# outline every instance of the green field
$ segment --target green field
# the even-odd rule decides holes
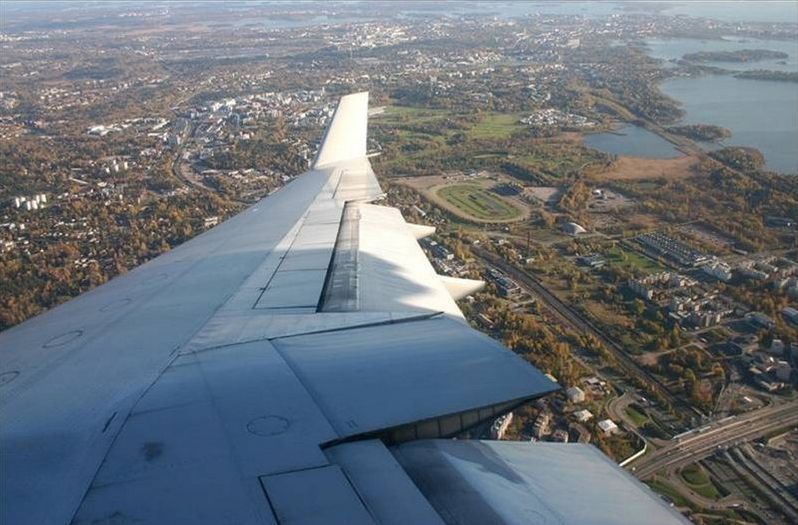
[[[377,117],[391,122],[422,123],[448,116],[452,114],[451,110],[404,106],[387,106],[383,114]]]
[[[654,261],[646,257],[632,251],[628,251],[616,246],[611,249],[607,254],[607,261],[610,266],[622,267],[631,270],[639,270],[645,273],[654,273],[664,271],[664,268]]]
[[[687,499],[669,484],[663,481],[656,480],[652,481],[646,482],[653,490],[668,497],[675,506],[680,507],[692,507]]]
[[[437,195],[442,199],[468,216],[481,220],[492,221],[504,221],[514,219],[520,216],[521,212],[514,206],[508,203],[499,197],[490,193],[479,186],[470,184],[461,184],[443,187],[437,191]]]
[[[492,138],[507,138],[514,132],[523,128],[520,119],[521,115],[517,113],[486,113],[481,115],[468,132],[469,137],[477,139]],[[379,117],[390,123],[424,124],[441,118],[458,116],[451,110],[444,109],[403,106],[386,106],[384,113]]]
[[[378,162],[388,171],[394,170],[408,174],[421,174],[427,167],[427,161],[436,169],[458,169],[469,170],[476,167],[503,171],[508,160],[519,172],[513,176],[539,183],[545,183],[584,172],[588,167],[603,160],[606,155],[582,146],[578,141],[554,138],[537,140],[532,144],[523,132],[527,127],[519,121],[523,113],[479,112],[440,108],[428,108],[413,106],[392,105],[390,101],[383,113],[374,117],[375,134],[381,137],[385,147],[385,153]]]
[[[470,138],[479,139],[502,139],[507,138],[515,132],[523,128],[520,122],[520,115],[513,113],[506,114],[502,113],[490,113],[483,116],[468,133]]]
[[[626,407],[625,411],[627,415],[632,421],[636,427],[640,427],[644,425],[648,421],[648,417],[641,413],[633,407],[629,406],[630,407]]]
[[[699,464],[693,464],[681,470],[681,476],[685,483],[697,493],[704,497],[717,500],[722,496],[706,472]]]

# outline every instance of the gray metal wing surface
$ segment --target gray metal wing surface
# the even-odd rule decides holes
[[[468,523],[470,513],[451,511],[465,502],[430,493],[436,479],[466,479],[440,457],[451,446],[448,438],[558,388],[541,373],[491,339],[469,328],[454,300],[479,284],[437,276],[416,241],[430,230],[406,223],[397,209],[374,204],[383,195],[366,156],[367,92],[342,97],[312,169],[239,215],[111,282],[0,334],[0,523]],[[535,493],[539,487],[523,473],[540,465],[522,459],[525,448],[540,457],[547,449],[523,443],[501,468],[519,472],[514,494]],[[491,482],[481,455],[469,455],[468,491],[479,494]],[[590,455],[557,453],[547,464],[552,477],[560,474],[554,462],[571,465]],[[678,522],[678,515],[654,505],[647,522]],[[652,499],[642,486],[626,479],[624,497]],[[594,460],[593,472],[618,477],[617,468]],[[568,518],[544,523],[577,523],[553,507],[549,516]],[[636,516],[619,514],[613,523],[633,523]],[[481,511],[502,501],[486,495]]]

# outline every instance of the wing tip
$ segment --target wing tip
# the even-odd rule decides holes
[[[365,90],[366,91],[362,91],[348,94],[341,97],[340,101],[347,99],[347,100],[357,98],[364,98],[368,99],[369,93],[369,91]]]
[[[313,166],[314,169],[338,162],[366,156],[366,152],[369,91],[362,91],[342,96],[339,100],[331,121],[326,131]]]

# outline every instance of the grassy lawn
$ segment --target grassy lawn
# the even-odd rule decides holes
[[[468,215],[481,220],[508,220],[520,216],[520,210],[498,197],[478,186],[467,184],[445,186],[438,191],[437,195],[456,208]]]
[[[708,474],[697,464],[692,464],[682,470],[681,474],[683,479],[690,485],[701,485],[709,483],[710,481]]]
[[[616,326],[622,328],[634,328],[634,321],[622,313],[620,313],[608,305],[598,301],[590,300],[584,300],[582,303],[587,310],[589,314],[602,324],[607,325]]]
[[[447,157],[456,149],[459,166],[463,161],[460,149],[469,151],[468,160],[477,163],[480,168],[495,169],[509,159],[522,171],[529,170],[531,175],[520,174],[520,178],[549,182],[584,171],[602,157],[599,153],[583,147],[580,143],[569,140],[556,140],[536,142],[532,148],[525,141],[523,146],[501,143],[527,127],[520,122],[523,113],[484,112],[480,114],[459,112],[448,109],[393,105],[387,105],[384,112],[375,118],[376,133],[385,133],[384,141],[398,146],[401,151],[400,159],[390,158],[383,160],[390,169],[395,162],[397,170],[409,162],[416,170],[421,171],[423,161],[430,156],[435,156],[436,160]],[[456,135],[458,140],[449,143]]]
[[[482,119],[470,130],[468,134],[470,138],[479,139],[501,139],[506,138],[522,128],[519,120],[521,115],[513,113],[509,114],[497,113],[489,113],[482,117]]]
[[[389,121],[402,121],[410,123],[418,123],[425,122],[450,115],[451,111],[443,109],[435,109],[418,107],[402,106],[387,106],[383,114],[377,117]]]
[[[704,497],[715,500],[720,499],[721,495],[704,469],[699,464],[693,464],[681,470],[681,476],[688,486],[697,493]]]
[[[537,172],[542,172],[556,179],[568,174],[581,173],[589,166],[600,160],[600,154],[585,148],[577,143],[566,141],[560,142],[540,142],[534,148],[514,158],[517,162]]]
[[[634,408],[629,405],[625,410],[626,414],[632,421],[636,427],[641,427],[648,421],[648,417],[647,417]]]
[[[615,245],[607,254],[607,261],[610,266],[621,267],[631,270],[639,270],[646,273],[654,273],[664,271],[664,268],[656,262],[648,258],[634,252],[625,250]]]
[[[466,132],[469,139],[501,139],[509,137],[513,133],[523,128],[519,120],[521,115],[516,113],[486,113]],[[453,111],[445,109],[435,109],[406,106],[387,106],[382,114],[378,118],[393,126],[427,124],[443,118],[457,116]],[[507,152],[487,152],[488,155],[495,153],[503,155]]]
[[[472,158],[477,159],[502,158],[501,159],[506,158],[508,154],[507,151],[489,151],[491,152],[478,153],[473,155]]]

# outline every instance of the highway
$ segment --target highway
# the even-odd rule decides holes
[[[194,136],[197,130],[196,126],[190,124],[190,130],[181,136],[181,144],[176,148],[174,161],[172,162],[171,169],[173,175],[185,184],[202,190],[211,191],[215,191],[207,186],[195,175],[190,167],[184,171],[185,166],[183,162],[183,153],[187,144]]]
[[[519,284],[539,297],[553,313],[567,324],[579,331],[593,335],[604,345],[617,361],[619,368],[629,376],[648,386],[657,393],[684,417],[688,419],[696,414],[703,415],[684,401],[671,394],[667,388],[656,378],[649,373],[628,355],[621,345],[604,335],[602,331],[547,289],[540,281],[510,264],[499,256],[475,247],[471,249],[475,255],[487,263],[503,272]]]
[[[711,455],[718,450],[761,437],[775,431],[798,425],[798,401],[792,401],[787,403],[766,407],[758,410],[721,420],[676,437],[665,446],[641,458],[634,463],[632,468],[639,479],[647,479],[659,471],[685,466]]]

